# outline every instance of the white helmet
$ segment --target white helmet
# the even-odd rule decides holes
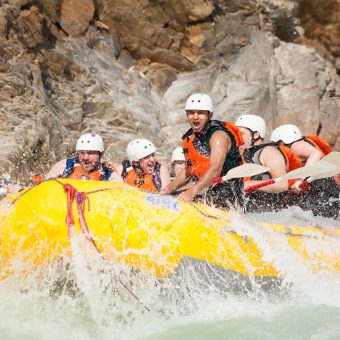
[[[80,136],[77,141],[76,146],[76,151],[98,151],[102,153],[104,150],[104,145],[103,140],[99,135],[94,132],[90,132],[92,133],[86,133]]]
[[[243,127],[248,129],[254,132],[259,132],[261,138],[264,138],[266,133],[266,124],[263,118],[257,115],[247,114],[243,115],[242,115],[236,120],[235,125],[238,127]]]
[[[302,134],[300,130],[296,125],[290,124],[286,124],[280,126],[273,130],[272,134],[271,135],[271,141],[276,142],[282,141],[285,144],[290,144],[298,140],[302,139]]]
[[[172,152],[171,159],[171,163],[173,163],[175,161],[184,161],[186,160],[184,155],[182,147],[179,147],[173,150],[175,151]]]
[[[156,148],[152,142],[146,139],[135,139],[128,144],[126,150],[128,158],[130,162],[134,161],[138,161],[143,158],[155,152],[156,152]]]
[[[191,95],[190,95],[187,100],[185,106],[185,110],[204,110],[208,111],[212,113],[213,111],[213,103],[211,98],[209,95],[202,93],[195,93]]]

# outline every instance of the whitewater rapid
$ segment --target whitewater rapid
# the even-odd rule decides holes
[[[307,213],[291,208],[286,211],[274,214],[243,216],[237,213],[231,214],[231,221],[234,229],[253,238],[261,249],[266,260],[273,263],[283,273],[284,285],[274,294],[268,294],[259,286],[241,295],[233,293],[225,281],[226,291],[218,290],[189,269],[180,281],[172,278],[159,280],[148,274],[133,271],[123,265],[105,262],[91,249],[86,248],[79,238],[72,239],[72,261],[68,265],[60,264],[51,268],[45,268],[44,274],[28,273],[25,278],[15,276],[0,282],[0,339],[168,339],[243,339],[335,339],[340,337],[340,273],[328,273],[314,274],[306,262],[292,253],[283,238],[269,230],[262,228],[258,221],[284,220],[288,224],[311,222],[317,225],[321,223],[327,228],[339,228],[338,221],[316,218]],[[324,251],[331,252],[333,247],[340,247],[340,239],[334,239]],[[305,241],[308,251],[313,251],[313,239]],[[129,288],[136,298],[124,286]]]

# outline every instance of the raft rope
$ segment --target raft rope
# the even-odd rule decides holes
[[[214,215],[207,214],[197,207],[197,206],[190,202],[186,202],[194,208],[202,215],[207,218],[212,218],[217,220],[221,220],[226,222],[230,222],[230,220],[214,216]],[[317,236],[305,234],[295,234],[288,230],[286,233],[280,232],[282,234],[287,236],[298,237],[317,238]],[[316,224],[317,225],[313,225],[313,227],[321,231],[327,236],[336,236],[336,234],[331,230],[327,230],[322,226],[320,226]],[[40,182],[39,184],[35,185],[24,191],[11,202],[12,205],[16,203],[19,199],[31,190],[41,184]],[[109,186],[107,187],[90,191],[86,193],[87,195],[118,188],[115,186]],[[61,185],[62,186],[64,186],[64,184],[56,178],[52,178],[47,180],[44,182],[50,181],[54,181]],[[285,229],[287,230],[287,228],[285,225]]]
[[[88,204],[88,210],[90,210],[90,202],[89,198],[86,193],[82,192],[78,192],[71,184],[65,183],[67,184],[63,184],[63,187],[66,192],[67,196],[67,209],[66,222],[68,229],[68,234],[71,239],[71,231],[74,227],[74,219],[73,215],[72,206],[73,201],[75,201],[77,205],[80,229],[86,240],[87,240],[91,243],[98,253],[103,261],[107,261],[103,254],[101,252],[96,244],[92,234],[89,229],[84,215],[85,203],[87,200]],[[120,283],[136,301],[140,304],[148,311],[151,311],[126,284],[117,276],[115,272],[111,269],[114,276],[118,283]]]

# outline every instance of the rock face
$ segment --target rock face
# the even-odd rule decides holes
[[[61,3],[60,14],[60,25],[65,32],[70,36],[78,36],[84,32],[87,28],[91,19],[93,18],[95,8],[92,0],[65,0]]]
[[[300,42],[314,47],[320,55],[329,59],[335,64],[339,74],[340,66],[340,5],[339,0],[331,0],[327,1],[317,0],[299,0],[297,8],[296,15],[300,18],[306,34],[300,38]]]
[[[284,123],[297,123],[305,134],[318,134],[327,139],[335,149],[340,150],[339,123],[340,92],[339,71],[339,2],[335,0],[324,1],[242,0],[171,0],[167,1],[131,0],[41,0],[33,2],[26,0],[0,0],[0,118],[1,126],[0,173],[11,173],[12,177],[26,183],[32,174],[44,171],[55,160],[70,154],[80,133],[95,130],[103,136],[106,144],[106,157],[118,164],[125,156],[125,148],[128,141],[138,136],[151,138],[159,149],[160,158],[167,161],[172,148],[179,145],[181,136],[188,128],[183,110],[185,98],[195,90],[211,93],[215,103],[215,117],[234,121],[240,113],[260,114],[267,120],[269,133],[278,125]]]

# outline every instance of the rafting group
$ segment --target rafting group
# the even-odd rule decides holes
[[[94,132],[82,134],[76,142],[76,156],[58,162],[42,177],[36,181],[45,180],[58,177],[63,178],[123,182],[143,190],[156,193],[177,195],[179,199],[186,201],[201,201],[225,209],[237,208],[247,212],[257,212],[276,211],[294,205],[298,206],[305,210],[310,210],[316,215],[338,218],[339,210],[339,183],[337,177],[329,177],[308,182],[303,178],[278,181],[269,185],[257,185],[261,183],[267,184],[269,179],[277,179],[296,169],[316,163],[332,151],[330,145],[322,138],[314,135],[303,136],[299,128],[292,124],[281,125],[272,132],[270,142],[265,142],[266,124],[263,118],[257,115],[247,114],[241,115],[234,123],[212,119],[213,115],[213,102],[210,96],[204,93],[194,93],[187,98],[185,110],[190,129],[182,136],[182,146],[175,149],[172,154],[170,168],[158,161],[156,155],[156,148],[152,141],[142,138],[135,139],[127,145],[125,161],[117,165],[102,161],[104,150],[104,143],[102,138]],[[256,175],[216,182],[216,180],[242,164],[257,164],[267,168],[267,171]]]

